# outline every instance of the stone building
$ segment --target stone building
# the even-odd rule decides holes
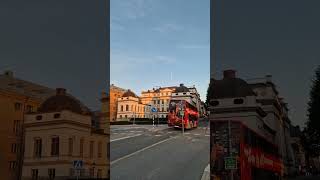
[[[277,154],[282,158],[282,167],[284,176],[294,173],[295,169],[293,151],[290,144],[291,141],[290,136],[290,120],[288,117],[288,110],[287,106],[282,97],[281,99],[275,85],[271,80],[271,76],[266,76],[265,78],[253,79],[245,81],[244,79],[237,78],[234,70],[228,70],[224,71],[224,77],[220,80],[212,79],[212,84],[209,88],[210,110],[210,120],[215,121],[222,121],[231,120],[240,122],[268,141],[277,146]]]
[[[55,95],[51,96],[43,102],[36,112],[28,113],[25,117],[24,127],[25,131],[25,147],[22,174],[22,179],[48,178],[61,179],[74,178],[78,175],[81,177],[91,178],[95,177],[102,178],[108,177],[108,161],[107,154],[108,144],[107,123],[102,120],[98,128],[92,125],[92,112],[77,99],[66,93],[66,89],[58,88]],[[73,160],[83,160],[83,168],[78,172],[73,167]]]
[[[35,112],[42,102],[51,95],[55,94],[54,90],[31,82],[19,79],[15,77],[12,71],[7,71],[0,75],[0,116],[1,120],[0,137],[0,169],[1,179],[12,180],[16,180],[21,174],[22,165],[23,139],[23,133],[24,113]]]
[[[151,118],[150,115],[150,111],[151,107],[145,104],[143,104],[139,97],[133,92],[129,89],[121,96],[123,97],[118,98],[118,107],[117,120],[120,121],[126,121],[132,118]]]
[[[122,96],[127,90],[124,89],[116,86],[113,84],[111,84],[110,89],[110,120],[113,121],[111,122],[116,121],[117,117],[118,103],[118,98],[121,98]]]

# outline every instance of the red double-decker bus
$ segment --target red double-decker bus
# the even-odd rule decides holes
[[[211,154],[210,156],[211,180],[215,180],[230,179],[231,174],[234,180],[279,180],[283,175],[283,164],[278,152],[278,147],[242,123],[237,121],[216,121],[212,120],[210,126],[211,137],[210,144],[210,150]],[[235,160],[234,167],[230,165],[230,162],[226,162],[229,157]],[[228,141],[230,137],[231,141]]]
[[[168,121],[168,125],[169,127],[182,128],[182,124],[185,129],[190,129],[195,128],[198,126],[198,122],[199,116],[198,109],[194,106],[188,102],[184,100],[171,100],[169,106]],[[182,107],[183,115],[183,117],[180,113]]]

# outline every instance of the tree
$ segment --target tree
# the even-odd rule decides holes
[[[209,107],[210,97],[210,93],[212,89],[213,79],[210,79],[210,81],[207,91],[206,98],[206,102],[205,103],[207,107]]]
[[[314,136],[320,134],[320,66],[318,66],[315,72],[315,76],[313,80],[312,81],[312,86],[310,92],[310,99],[308,103],[308,115],[307,128],[309,133],[307,134]]]

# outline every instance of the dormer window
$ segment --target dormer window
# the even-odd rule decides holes
[[[244,100],[240,98],[238,99],[234,99],[234,104],[243,104],[244,102]]]
[[[60,118],[61,114],[60,113],[56,113],[55,115],[54,113],[54,117],[55,119]]]

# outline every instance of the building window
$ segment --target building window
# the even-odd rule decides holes
[[[102,170],[100,169],[98,169],[97,174],[97,178],[102,178]]]
[[[123,105],[121,105],[121,110],[119,111],[123,111]]]
[[[21,120],[14,120],[13,132],[17,135],[19,135],[21,126]]]
[[[122,115],[120,115],[120,118],[122,118]]]
[[[68,145],[69,143],[69,153],[68,151],[69,156],[72,156],[73,152],[73,138],[69,138],[68,142],[69,140]]]
[[[51,147],[51,155],[54,156],[59,156],[59,137],[54,137],[52,138]]]
[[[242,99],[234,99],[234,104],[243,104],[244,102],[244,100]]]
[[[32,180],[38,180],[38,169],[31,169],[31,172]]]
[[[162,112],[164,112],[164,107],[162,107]]]
[[[129,111],[129,105],[126,105],[126,111]]]
[[[94,145],[94,141],[90,141],[90,158],[93,158]]]
[[[154,104],[156,104],[156,100],[154,100]]]
[[[16,161],[9,161],[9,169],[11,170],[15,170],[16,169],[16,165],[17,165]]]
[[[55,178],[55,169],[48,169],[48,175],[50,180]]]
[[[84,143],[84,139],[82,139],[84,138],[80,139],[80,157],[83,157],[83,149]]]
[[[158,104],[160,104],[160,100],[158,100]]]
[[[36,120],[42,120],[42,116],[41,115],[37,115],[39,116],[36,116]]]
[[[98,144],[98,158],[101,158],[102,156],[102,144],[100,141]]]
[[[12,144],[11,145],[11,153],[16,153],[17,151],[17,145],[18,144],[14,143]]]
[[[17,102],[16,104],[15,102],[14,108],[15,106],[15,111],[20,111],[22,108],[22,104]]]
[[[36,138],[34,141],[34,156],[38,158],[41,158],[42,148],[42,142],[41,138]]]
[[[27,105],[26,107],[26,111],[29,113],[33,112],[33,107],[31,105]]]
[[[60,113],[56,113],[55,115],[54,113],[54,117],[55,119],[60,118],[61,114],[60,116]]]
[[[219,101],[215,100],[216,101],[212,101],[211,100],[210,105],[214,106],[218,106],[219,105]]]
[[[164,104],[164,100],[162,100],[162,104]]]
[[[125,115],[125,118],[127,118],[127,115]]]

